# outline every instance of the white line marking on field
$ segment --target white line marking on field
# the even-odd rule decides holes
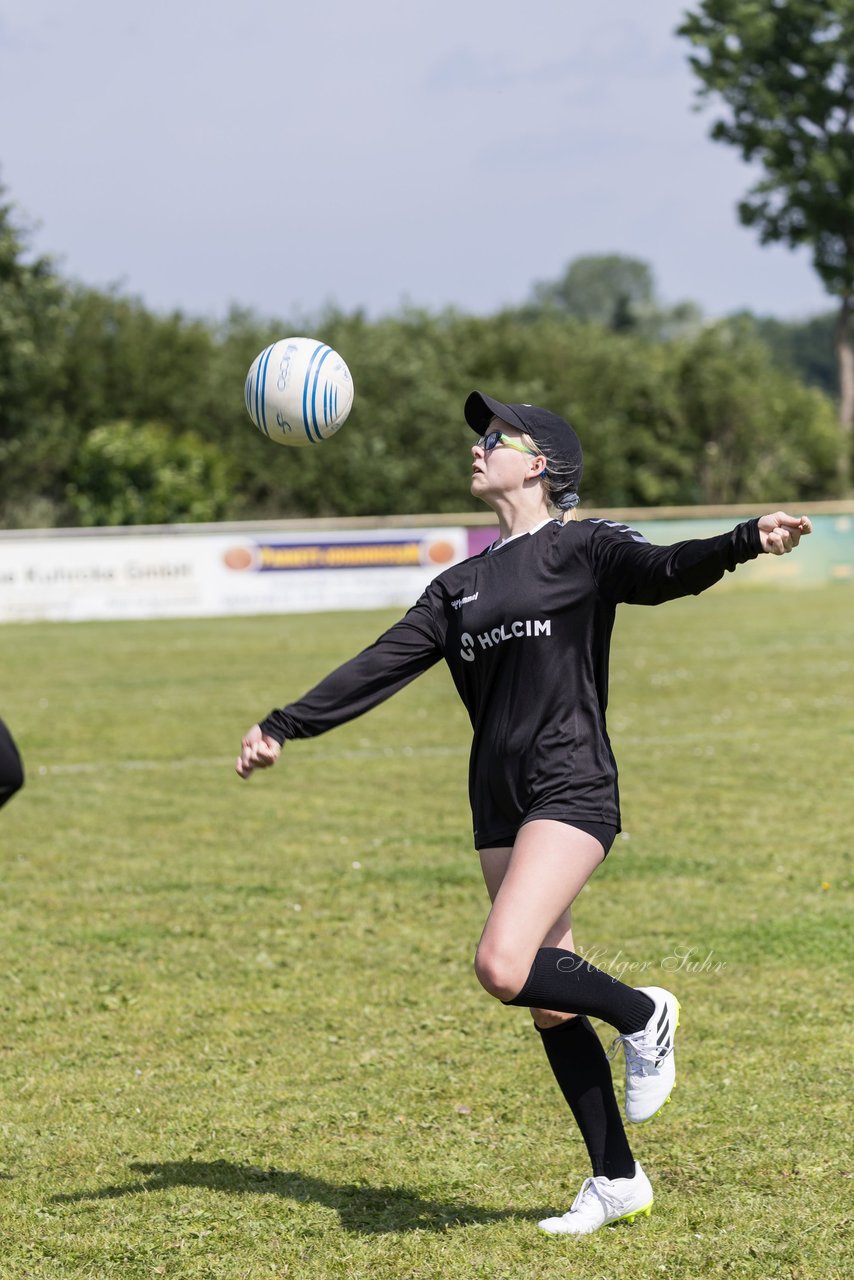
[[[128,772],[171,771],[233,767],[237,756],[236,751],[234,756],[212,757],[187,757],[175,760],[116,760],[101,762],[83,762],[70,764],[38,765],[34,771],[41,776],[51,776],[99,773],[112,770]],[[364,748],[333,752],[303,752],[304,758],[321,762],[341,760],[371,761],[397,759],[449,758],[467,756],[469,748],[448,746],[416,747],[405,746],[400,748]]]
[[[186,757],[169,760],[128,760],[39,765],[33,771],[40,775],[92,774],[112,770],[127,772],[200,770],[233,767],[237,754],[231,756],[209,757]],[[466,757],[470,752],[467,746],[445,746],[360,748],[338,751],[313,750],[302,745],[289,744],[288,751],[298,750],[305,761],[373,761],[399,759],[434,759]],[[723,737],[728,744],[743,746],[750,743],[759,750],[760,731],[734,731],[724,724],[705,730],[665,735],[646,735],[640,738],[625,735],[619,731],[612,732],[611,740],[620,751],[632,748],[671,747],[693,744],[713,745]]]

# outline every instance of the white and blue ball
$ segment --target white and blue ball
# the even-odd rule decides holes
[[[279,340],[263,350],[252,363],[245,382],[245,403],[251,419],[261,433],[278,444],[301,447],[320,443],[334,435],[345,422],[353,403],[354,387],[348,367],[340,355],[326,344],[307,337],[292,337]]]

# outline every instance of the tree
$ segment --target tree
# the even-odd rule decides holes
[[[55,479],[75,445],[62,408],[59,381],[66,291],[49,257],[32,257],[28,252],[28,238],[0,184],[0,524],[53,523],[56,506]]]
[[[820,391],[803,386],[795,377],[775,367],[765,344],[757,340],[751,324],[731,321],[708,327],[693,343],[673,344],[671,372],[693,472],[693,502],[718,503],[777,501],[781,506],[795,498],[803,500],[822,497],[833,482],[840,434],[831,403]]]
[[[264,319],[236,308],[219,326],[178,314],[158,315],[133,298],[64,283],[48,260],[31,254],[9,206],[0,201],[0,523],[106,525],[298,516],[353,516],[482,511],[467,489],[471,435],[462,421],[462,403],[471,388],[480,387],[504,400],[547,404],[578,427],[587,456],[582,493],[585,505],[612,506],[737,501],[784,502],[786,493],[819,498],[833,492],[840,431],[828,396],[803,387],[774,364],[750,316],[709,327],[680,321],[681,311],[659,307],[648,265],[612,255],[571,263],[561,283],[543,291],[544,303],[483,316],[409,310],[377,320],[329,309],[314,317]],[[357,382],[354,410],[342,433],[318,449],[285,449],[263,439],[251,424],[243,402],[244,376],[254,356],[271,341],[293,331],[324,338],[346,358]],[[778,363],[785,363],[784,333],[776,344]]]
[[[834,353],[835,312],[830,311],[800,320],[782,320],[769,316],[756,316],[749,312],[740,312],[731,317],[732,323],[755,334],[768,348],[778,366],[793,373],[808,385],[818,387],[837,402],[839,395],[838,369]]]
[[[851,486],[851,439],[854,422],[854,354],[851,327],[854,275],[854,0],[768,0],[764,3],[745,3],[741,0],[703,0],[677,30],[696,50],[689,60],[701,83],[700,100],[716,95],[728,109],[728,115],[713,122],[711,137],[737,147],[746,161],[760,164],[765,173],[738,205],[741,222],[758,230],[761,243],[781,242],[791,247],[809,246],[814,266],[829,293],[839,299],[835,335],[840,387],[839,420],[843,430],[838,469],[839,486],[844,493]]]
[[[202,321],[185,318],[180,312],[163,315],[148,311],[140,300],[121,295],[117,290],[99,291],[79,286],[69,290],[60,365],[63,404],[69,416],[87,429],[124,418],[134,422],[165,422],[178,432],[203,425],[210,406],[207,392],[215,343],[209,326]]]
[[[521,314],[536,315],[543,311],[551,311],[583,322],[596,324],[617,333],[633,332],[655,339],[665,340],[695,332],[701,324],[701,313],[694,303],[683,302],[671,307],[662,305],[657,299],[653,272],[649,264],[642,260],[616,254],[582,256],[570,262],[559,280],[551,282],[538,282],[533,288],[530,302]]]
[[[176,434],[160,424],[150,423],[138,425],[123,421],[102,425],[89,432],[75,460],[67,499],[81,526],[101,526],[216,521],[227,513],[233,482],[230,465],[219,449],[191,432]]]
[[[654,291],[652,271],[647,263],[634,258],[613,254],[580,257],[569,263],[562,277],[554,282],[539,282],[533,288],[533,303],[542,308],[550,307],[582,321],[596,323],[616,331],[632,328],[635,309],[647,307],[653,303]]]

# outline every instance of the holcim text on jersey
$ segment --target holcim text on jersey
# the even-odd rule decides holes
[[[551,620],[529,620],[518,620],[500,626],[479,634],[475,637],[465,631],[461,636],[461,657],[467,661],[473,661],[475,656],[474,646],[476,638],[482,650],[489,649],[505,641],[527,637],[551,636]]]

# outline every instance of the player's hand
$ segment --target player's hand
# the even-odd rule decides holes
[[[281,755],[281,747],[279,743],[262,732],[260,726],[256,724],[247,732],[242,741],[240,754],[236,762],[236,772],[242,778],[247,779],[254,770],[272,767]]]
[[[790,552],[799,545],[800,538],[812,533],[812,526],[808,517],[804,516],[799,517],[791,516],[781,510],[761,517],[758,522],[763,551],[771,554],[782,555]]]

